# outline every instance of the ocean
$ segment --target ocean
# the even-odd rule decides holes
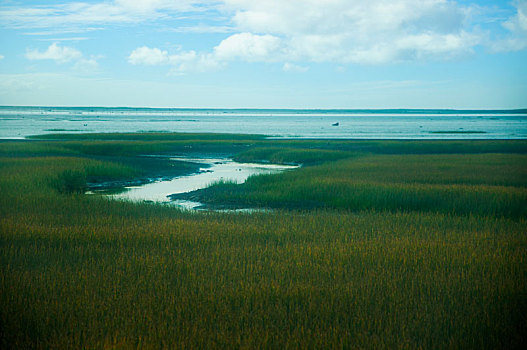
[[[18,107],[0,106],[0,138],[23,138],[27,136],[54,133],[144,132],[225,133],[260,134],[278,138],[356,139],[527,139],[527,109],[519,110],[451,110],[431,109],[419,110],[411,109],[357,110],[249,109],[190,109],[168,108],[115,108],[93,107]]]

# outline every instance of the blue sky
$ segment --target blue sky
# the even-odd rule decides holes
[[[125,106],[170,107],[269,108],[527,108],[527,0],[508,1],[504,0],[241,0],[92,0],[76,1],[0,0],[0,105]]]

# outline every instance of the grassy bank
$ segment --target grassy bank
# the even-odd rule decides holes
[[[206,189],[180,196],[214,205],[227,203],[233,206],[252,206],[276,208],[326,208],[352,210],[371,210],[437,212],[457,214],[469,214],[494,215],[510,217],[524,217],[527,213],[527,166],[527,156],[514,154],[440,155],[363,155],[355,154],[346,159],[335,161],[328,161],[323,164],[272,176],[257,176],[249,178],[245,184],[239,185],[227,182],[220,182]]]
[[[85,139],[0,144],[0,324],[0,345],[4,348],[328,348],[519,348],[527,333],[527,285],[525,219],[525,155],[518,151],[525,143],[487,143],[490,152],[461,152],[473,145],[437,143],[427,155],[419,143],[386,142],[384,148],[373,142],[361,145],[369,151],[344,147],[345,142],[282,142],[255,140],[244,141],[240,156],[268,162],[271,154],[279,153],[283,162],[304,162],[304,168],[279,175],[252,178],[245,186],[237,186],[240,201],[268,196],[270,203],[280,203],[279,192],[298,205],[298,211],[275,211],[267,214],[189,213],[161,205],[115,202],[60,189],[61,176],[123,179],[135,176],[143,165],[119,162],[120,157],[131,157],[131,150],[104,160],[86,149],[101,141]],[[214,140],[216,151],[231,150],[237,139]],[[388,207],[380,200],[386,196],[397,203],[416,201],[415,207]],[[188,150],[203,142],[201,138],[180,140],[171,136]],[[316,157],[317,149],[339,153],[334,157]],[[459,191],[467,197],[444,197],[442,191]],[[452,210],[469,198],[474,202],[465,202],[471,211]],[[362,187],[361,201],[347,197]],[[327,204],[310,206],[310,197]],[[119,141],[134,147],[135,139]],[[74,149],[69,142],[88,145]],[[367,200],[367,207],[354,206]],[[429,199],[421,198],[431,190]]]

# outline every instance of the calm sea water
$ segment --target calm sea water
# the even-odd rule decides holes
[[[331,138],[380,139],[527,139],[527,109],[498,111],[478,110],[467,111],[449,110],[347,110],[221,109],[170,109],[124,108],[8,107],[0,107],[0,138],[21,138],[31,135],[51,133],[120,132],[201,132],[259,134],[282,138]]]

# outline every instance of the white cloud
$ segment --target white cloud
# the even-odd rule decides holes
[[[143,46],[132,51],[128,58],[129,63],[136,65],[167,65],[172,67],[171,72],[173,74],[177,74],[194,71],[201,72],[215,70],[221,66],[221,62],[216,59],[212,54],[199,54],[194,51],[183,51],[173,54],[169,54],[168,51]]]
[[[146,46],[143,46],[132,51],[128,58],[129,63],[136,65],[154,65],[165,64],[169,62],[168,53],[167,51],[162,51],[157,48],[150,48]]]
[[[284,56],[287,61],[303,61],[349,63],[377,63],[421,59],[444,59],[470,53],[475,45],[479,44],[480,38],[465,28],[465,21],[468,15],[468,8],[463,7],[454,2],[445,0],[330,0],[326,1],[308,0],[278,0],[256,1],[226,0],[227,5],[235,13],[233,21],[241,31],[263,35],[271,35],[283,44],[267,51],[268,60]],[[239,57],[246,57],[246,51],[240,46]],[[236,51],[230,54],[236,57]]]
[[[444,60],[472,53],[474,47],[481,43],[481,37],[465,28],[465,24],[469,10],[453,2],[445,0],[372,0],[367,2],[360,0],[268,0],[264,1],[248,0],[225,0],[226,8],[233,13],[232,21],[240,32],[232,35],[220,42],[207,56],[213,61],[226,63],[230,61],[239,60],[251,62],[286,62],[282,68],[289,71],[305,69],[297,62],[329,62],[343,64],[357,63],[362,64],[379,64],[403,61],[422,60]]]
[[[329,0],[325,1],[317,0],[291,0],[287,1],[275,0],[260,1],[256,0],[226,0],[226,2],[235,13],[234,22],[242,29],[264,33],[270,33],[291,35],[298,34],[307,35],[342,33],[369,34],[376,32],[384,32],[392,30],[401,30],[401,27],[412,28],[418,31],[423,29],[428,30],[446,32],[458,30],[462,23],[466,9],[452,1],[440,0]]]
[[[181,52],[181,53],[169,56],[170,63],[173,67],[171,72],[174,74],[178,74],[188,72],[203,72],[214,71],[221,67],[224,64],[222,62],[217,60],[213,55],[209,54],[199,54],[194,51],[189,51],[185,52]]]
[[[356,0],[291,0],[287,1],[279,0],[256,1],[226,0],[227,8],[234,13],[233,22],[241,33],[232,34],[223,40],[208,53],[184,52],[174,55],[157,48],[140,47],[133,51],[129,57],[129,63],[136,64],[155,65],[164,64],[177,67],[176,71],[204,71],[217,68],[232,61],[283,63],[282,70],[301,72],[306,70],[305,62],[328,62],[342,64],[382,64],[402,61],[425,60],[444,60],[471,53],[474,47],[480,43],[480,37],[464,29],[466,10],[454,3],[443,0],[371,0],[367,2]]]
[[[198,53],[194,51],[180,51],[174,54],[169,54],[168,51],[157,48],[152,48],[145,46],[137,48],[131,52],[128,58],[128,62],[134,65],[167,65],[172,66],[171,72],[175,74],[194,71],[203,72],[216,70],[230,61],[239,60],[254,62],[261,61],[277,61],[279,57],[272,58],[281,45],[280,38],[269,35],[256,35],[249,33],[240,33],[231,36],[221,42],[213,49],[212,53]]]
[[[273,55],[278,55],[282,46],[280,38],[270,35],[257,35],[249,33],[238,33],[240,34],[235,34],[222,41],[219,45],[214,48],[214,56],[220,60],[228,61],[230,60],[239,59],[247,61],[264,61],[275,60],[279,57],[274,58]]]
[[[62,63],[69,62],[73,60],[78,60],[82,58],[82,53],[76,49],[69,47],[65,46],[61,47],[56,43],[52,43],[47,49],[47,50],[42,52],[36,49],[32,50],[27,50],[26,54],[26,58],[30,60],[53,60],[57,62]]]
[[[128,58],[128,62],[134,65],[168,65],[172,66],[172,73],[180,73],[194,71],[203,72],[216,70],[230,61],[239,60],[254,62],[269,61],[277,61],[282,57],[273,57],[281,46],[281,42],[279,38],[269,35],[256,35],[249,33],[240,33],[231,36],[221,42],[213,49],[212,53],[198,53],[194,51],[181,51],[174,54],[169,54],[166,50],[162,50],[158,48],[150,48],[146,46],[140,47],[132,51]]]
[[[185,60],[185,66],[193,66],[189,62],[205,60],[215,67],[236,60],[251,62],[283,62],[283,71],[302,71],[306,69],[300,62],[328,62],[342,64],[377,64],[421,60],[443,60],[471,54],[474,48],[482,42],[482,37],[466,25],[471,9],[447,0],[289,0],[225,0],[225,10],[232,14],[232,22],[238,32],[227,37],[207,54],[189,54]],[[150,52],[141,52],[150,58],[141,58],[141,64],[167,64],[170,60],[167,53],[157,48]],[[129,60],[135,62],[135,53]]]
[[[0,54],[0,60],[2,60],[6,57]]]
[[[52,60],[60,64],[69,63],[73,63],[74,68],[83,71],[89,71],[98,68],[98,64],[97,59],[101,58],[101,56],[91,56],[90,58],[86,58],[80,51],[74,48],[66,46],[61,46],[57,43],[52,43],[44,52],[37,49],[28,49],[25,55],[28,60]]]

